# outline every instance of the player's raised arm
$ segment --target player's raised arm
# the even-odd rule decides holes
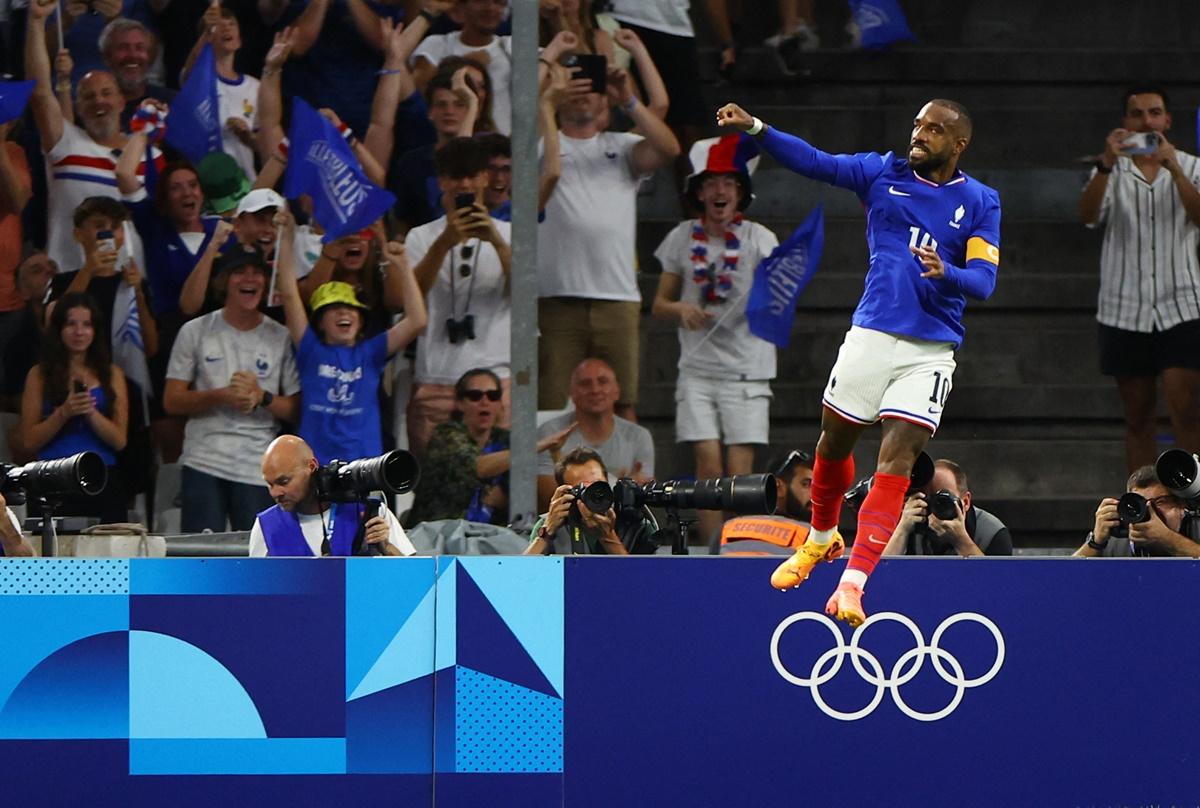
[[[850,190],[860,195],[864,194],[872,182],[887,167],[882,154],[833,155],[816,148],[804,140],[771,127],[736,104],[723,105],[717,112],[717,126],[745,132],[757,138],[760,145],[782,165],[804,176]]]
[[[994,290],[1000,258],[999,242],[1000,209],[999,198],[995,197],[979,217],[977,225],[968,238],[962,267],[943,260],[934,246],[910,246],[910,250],[917,258],[924,269],[920,277],[943,281],[964,295],[981,301],[988,299]]]

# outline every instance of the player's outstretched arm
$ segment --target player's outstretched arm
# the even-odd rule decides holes
[[[763,149],[783,165],[793,171],[807,177],[853,191],[861,196],[886,166],[880,155],[872,154],[850,155],[833,155],[816,148],[801,138],[780,131],[767,125],[737,105],[731,103],[723,106],[717,112],[717,126],[747,133],[756,137]]]

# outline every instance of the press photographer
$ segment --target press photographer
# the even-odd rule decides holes
[[[577,554],[627,555],[631,553],[653,552],[656,546],[652,540],[657,526],[639,510],[622,510],[619,517],[614,507],[613,489],[608,485],[608,472],[600,455],[588,447],[578,447],[565,455],[556,466],[555,478],[558,485],[551,498],[549,509],[534,525],[525,555]]]
[[[283,556],[415,555],[416,551],[390,509],[365,500],[367,491],[378,488],[388,493],[399,493],[415,483],[416,470],[408,454],[395,452],[348,465],[320,467],[308,444],[296,436],[281,436],[272,442],[262,457],[262,474],[276,505],[258,514],[250,535],[249,553],[250,557]]]
[[[1156,465],[1139,467],[1128,479],[1125,494],[1120,499],[1104,498],[1096,510],[1094,526],[1083,544],[1073,555],[1080,557],[1200,557],[1200,544],[1188,537],[1197,534],[1197,516],[1187,505],[1196,498],[1196,460],[1184,451],[1172,450],[1160,456]],[[1191,469],[1181,475],[1179,467],[1172,469],[1172,462],[1182,465],[1190,465]],[[1170,480],[1170,486],[1164,484],[1163,479]]]
[[[956,553],[962,557],[1012,555],[1012,541],[1007,527],[994,515],[973,505],[965,471],[957,464],[945,458],[934,462],[933,476],[920,491],[909,493],[899,521],[884,551],[883,555],[948,555]]]

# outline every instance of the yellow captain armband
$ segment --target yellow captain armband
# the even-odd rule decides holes
[[[998,247],[989,243],[981,237],[974,236],[968,239],[966,250],[966,260],[969,262],[974,259],[982,259],[994,265],[998,266],[1000,262],[1000,252]]]

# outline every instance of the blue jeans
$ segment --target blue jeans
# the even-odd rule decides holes
[[[251,529],[258,513],[274,505],[266,485],[251,485],[227,480],[184,466],[182,470],[181,484],[182,498],[181,529],[184,533],[197,533],[207,529],[217,532],[225,532],[227,519],[232,531],[247,531]]]

